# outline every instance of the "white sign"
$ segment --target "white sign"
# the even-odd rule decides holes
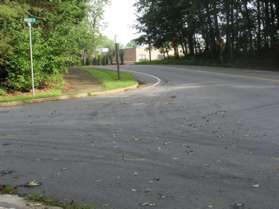
[[[108,53],[110,51],[109,48],[100,48],[96,50],[99,52],[102,53]]]

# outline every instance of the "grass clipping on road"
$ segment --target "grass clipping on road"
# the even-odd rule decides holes
[[[132,86],[137,85],[138,83],[132,74],[127,72],[121,72],[120,75],[121,79],[119,81],[117,78],[117,73],[116,71],[100,69],[85,67],[82,68],[82,69],[87,71],[87,72],[101,83],[105,90],[111,90],[129,87]]]

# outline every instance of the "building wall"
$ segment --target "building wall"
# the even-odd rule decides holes
[[[127,64],[133,64],[137,62],[149,60],[149,53],[148,49],[144,48],[126,48],[128,49],[123,49],[124,55],[124,63]],[[159,50],[155,49],[154,48],[151,52],[151,59],[154,60],[160,60],[164,58],[163,54],[161,54]],[[169,56],[174,56],[174,50],[170,50],[169,52]],[[180,54],[182,54],[181,50],[179,50]]]
[[[137,62],[137,49],[135,48],[126,48],[128,49],[123,49],[124,55],[124,63],[127,64],[132,64],[136,62]]]
[[[149,60],[149,50],[145,48],[137,48],[136,51],[137,56],[136,56],[137,58],[137,62],[142,61]],[[151,60],[158,60],[163,59],[163,55],[161,54],[159,50],[152,50],[151,53]]]

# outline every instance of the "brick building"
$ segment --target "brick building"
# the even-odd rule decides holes
[[[133,64],[137,62],[150,60],[149,59],[149,53],[148,49],[144,48],[125,48],[127,49],[122,49],[123,51],[123,59],[125,64]],[[154,48],[151,52],[151,60],[160,60],[164,58],[164,56],[159,50],[155,49]],[[174,55],[174,51],[172,50],[169,51],[169,56],[173,56]]]

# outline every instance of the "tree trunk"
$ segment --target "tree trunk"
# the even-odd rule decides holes
[[[189,48],[190,54],[190,55],[194,55],[194,45],[193,34],[190,34],[188,37]]]
[[[233,57],[232,52],[232,48],[231,31],[231,27],[232,27],[230,23],[230,4],[229,0],[226,0],[225,2],[226,18],[226,51],[229,55],[229,60],[231,61]]]
[[[215,44],[219,42],[221,38],[219,25],[218,16],[217,6],[216,1],[213,1],[213,10],[215,29],[214,46],[214,54],[219,57],[219,61],[222,62],[222,58],[220,53],[221,51],[221,50],[218,44]]]
[[[167,58],[169,58],[169,51],[166,47],[166,50]]]
[[[277,25],[277,30],[279,30],[279,1],[275,1],[276,11]]]
[[[235,23],[236,39],[236,43],[235,50],[238,55],[240,52],[240,42],[241,44],[240,40],[239,31],[240,33],[239,28],[239,3],[237,0],[235,3],[236,14],[235,15]]]
[[[270,30],[271,42],[271,46],[275,46],[274,45],[276,41],[276,25],[275,21],[276,21],[275,15],[274,6],[272,2],[269,2],[270,12],[271,21],[270,24]]]
[[[265,0],[264,3],[264,7],[265,11],[264,11],[265,13],[264,18],[265,16],[264,26],[265,30],[264,28],[265,36],[265,48],[269,48],[269,44],[270,30],[270,20],[269,7],[268,0]]]
[[[219,23],[218,18],[218,13],[216,1],[212,1],[215,3],[213,3],[214,13],[214,22],[215,26],[216,38],[219,39],[221,38],[220,33]]]
[[[149,55],[149,60],[151,63],[152,59],[152,48],[150,43],[148,47]]]
[[[261,39],[262,41],[261,32],[261,9],[260,0],[257,0],[257,48],[258,52],[260,51],[262,47],[262,44]]]
[[[188,51],[187,39],[185,39],[183,43],[184,44],[185,52],[185,56],[187,56],[189,52]]]
[[[230,0],[229,3],[229,22],[230,20],[229,30],[228,30],[230,35],[229,52],[229,56],[231,61],[233,60],[234,56],[234,40],[235,42],[234,33],[234,17],[233,4],[232,0]]]
[[[87,50],[83,50],[83,65],[87,65]]]
[[[209,5],[207,4],[205,5],[206,9],[207,22],[209,29],[209,38],[210,36],[209,41],[210,45],[209,52],[210,50],[210,54],[213,58],[213,52],[215,45],[214,30],[213,31],[212,21],[211,19]]]
[[[252,53],[253,53],[254,49],[253,44],[252,26],[252,23],[250,18],[250,14],[248,8],[248,1],[246,0],[245,5],[244,3],[245,10],[245,14],[247,22],[248,35],[249,39],[249,52]]]
[[[184,44],[183,37],[181,37],[180,44],[182,48],[182,53],[183,51],[184,56],[186,56],[186,49]]]
[[[204,53],[208,53],[209,52],[210,44],[210,40],[208,27],[206,27],[203,33],[203,35],[202,35],[205,41],[205,48]]]

